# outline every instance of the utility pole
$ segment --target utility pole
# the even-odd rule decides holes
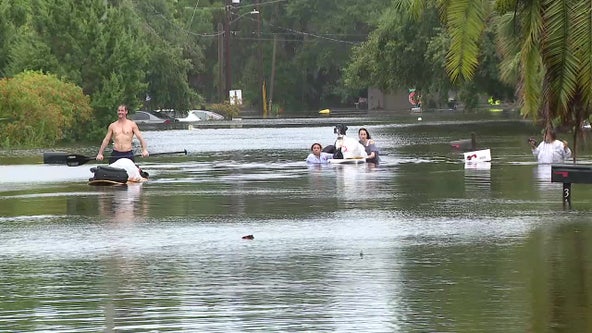
[[[224,100],[229,99],[229,93],[232,88],[231,67],[230,54],[230,36],[231,10],[232,9],[231,0],[225,0],[225,10],[224,33],[224,64],[225,83]]]
[[[224,45],[223,47],[224,41],[224,28],[222,23],[218,23],[217,29],[218,31],[218,83],[217,88],[219,101],[223,102],[225,100],[225,96],[224,92],[225,88],[224,69],[225,65],[224,64]]]
[[[277,36],[274,32],[273,44],[272,61],[271,76],[270,83],[269,100],[268,107],[271,112],[273,109],[273,92],[274,88],[275,72],[276,51],[277,40]]]
[[[265,89],[264,85],[263,62],[263,58],[261,42],[261,17],[260,4],[260,0],[257,0],[256,3],[256,7],[255,7],[258,12],[257,23],[257,35],[259,67],[259,77],[258,84],[259,98],[260,110],[263,117],[266,118],[267,114],[265,104],[265,94],[263,89]]]

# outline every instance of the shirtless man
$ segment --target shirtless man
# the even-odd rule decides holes
[[[134,156],[132,148],[132,142],[134,133],[140,142],[142,149],[142,156],[145,157],[149,156],[147,149],[147,145],[137,125],[134,121],[127,119],[127,115],[128,111],[126,105],[119,105],[118,110],[118,120],[110,124],[106,135],[102,142],[101,146],[95,160],[104,160],[103,151],[107,147],[111,140],[113,140],[113,150],[108,163],[113,163],[120,158],[128,158],[134,161]]]

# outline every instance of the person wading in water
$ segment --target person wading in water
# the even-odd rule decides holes
[[[145,157],[149,156],[146,143],[137,125],[134,121],[127,119],[128,110],[125,105],[119,105],[117,113],[119,119],[109,125],[106,136],[103,140],[96,159],[100,161],[104,159],[103,153],[105,149],[113,139],[113,150],[109,159],[109,164],[113,163],[120,158],[128,158],[134,161],[134,156],[132,146],[133,135],[135,135],[140,142],[142,149],[142,156]]]

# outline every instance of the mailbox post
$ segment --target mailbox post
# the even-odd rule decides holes
[[[571,183],[577,183],[592,184],[592,165],[559,164],[555,164],[551,166],[551,182],[559,182],[563,183],[563,190],[562,197],[564,209],[568,208],[571,209]]]

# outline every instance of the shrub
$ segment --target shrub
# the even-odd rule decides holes
[[[76,85],[59,80],[56,76],[30,71],[26,71],[13,77],[0,80],[0,119],[4,119],[0,123],[0,144],[7,148],[11,146],[51,146],[61,142],[67,142],[79,140],[83,135],[92,114],[89,97],[83,94],[82,89]]]
[[[239,106],[235,104],[230,104],[229,101],[226,101],[223,103],[210,104],[208,107],[209,110],[219,113],[225,116],[226,119],[231,119],[238,116],[240,112]]]

